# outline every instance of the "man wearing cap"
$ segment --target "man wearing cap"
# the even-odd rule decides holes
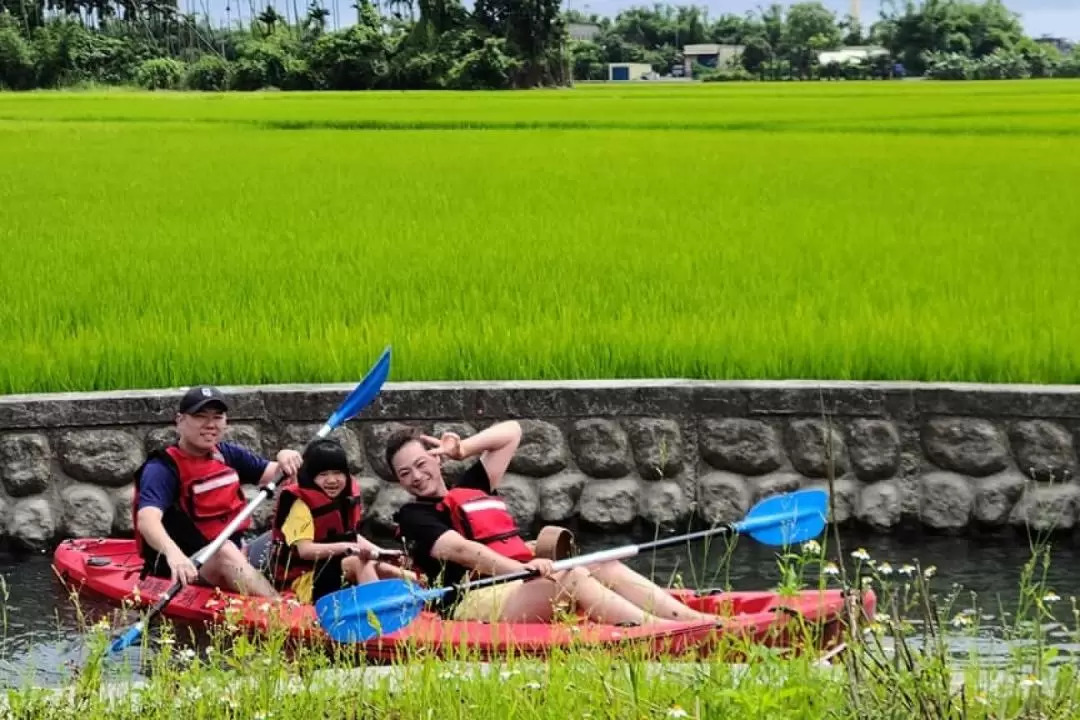
[[[199,574],[189,558],[215,539],[248,503],[241,489],[241,482],[264,485],[273,478],[279,467],[286,476],[295,475],[302,463],[301,454],[292,450],[281,450],[274,461],[269,461],[238,445],[222,440],[227,422],[228,403],[219,390],[211,386],[195,386],[184,395],[177,409],[176,424],[179,436],[177,443],[151,455],[136,474],[134,518],[136,544],[144,561],[143,574],[169,578],[186,585],[199,579]],[[277,593],[264,575],[251,565],[240,548],[240,535],[250,524],[250,518],[201,568],[202,580],[212,585],[237,592],[277,598]]]

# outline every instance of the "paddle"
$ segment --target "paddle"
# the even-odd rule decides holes
[[[308,444],[327,437],[333,430],[354,417],[375,399],[389,374],[391,347],[387,346],[379,358],[363,379],[349,394]],[[273,496],[284,474],[279,469],[270,482],[260,488],[260,492],[255,496],[238,516],[231,521],[211,543],[203,548],[191,558],[197,571],[224,543],[255,510],[262,501]],[[164,609],[182,587],[182,583],[177,580],[150,610],[146,616],[113,641],[108,650],[109,654],[118,652],[135,643],[150,620]]]
[[[535,570],[524,570],[512,574],[490,577],[456,586],[426,590],[400,579],[390,579],[351,587],[323,596],[314,604],[320,623],[333,640],[340,642],[363,642],[378,635],[387,635],[411,623],[420,613],[425,603],[455,590],[474,589],[536,576]],[[744,533],[764,544],[778,546],[802,543],[819,535],[826,525],[828,493],[820,489],[807,489],[766,498],[755,505],[740,522],[636,545],[629,545],[557,561],[552,565],[555,572],[578,566],[630,558],[645,550],[660,548],[723,533]]]

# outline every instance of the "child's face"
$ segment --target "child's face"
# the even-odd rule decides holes
[[[321,472],[314,479],[315,484],[323,490],[329,497],[333,498],[340,494],[345,487],[346,481],[345,473],[335,470]]]

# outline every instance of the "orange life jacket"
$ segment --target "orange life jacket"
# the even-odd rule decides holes
[[[206,457],[191,456],[174,445],[152,453],[135,474],[132,519],[137,551],[142,554],[144,542],[138,527],[138,499],[141,477],[147,463],[156,458],[162,461],[178,480],[177,506],[189,518],[204,537],[209,541],[217,537],[225,528],[247,505],[237,471],[225,463],[223,455],[215,448],[211,455]],[[251,521],[250,516],[237,529],[238,533],[250,528]]]
[[[482,543],[500,554],[522,562],[528,562],[534,558],[534,554],[521,536],[515,520],[502,499],[477,489],[457,488],[449,491],[437,506],[441,510],[448,510],[455,530],[467,539]]]
[[[314,524],[314,542],[323,543],[355,541],[363,519],[363,510],[361,490],[356,480],[350,476],[348,485],[337,497],[332,499],[318,487],[302,487],[292,478],[280,489],[271,524],[271,578],[278,590],[286,589],[296,578],[307,572],[315,569],[316,562],[301,558],[294,548],[288,545],[282,530],[294,501],[299,498],[310,510]]]

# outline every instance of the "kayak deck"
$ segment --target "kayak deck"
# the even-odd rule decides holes
[[[425,610],[407,628],[355,645],[368,661],[393,661],[404,653],[420,649],[441,657],[472,656],[490,657],[512,655],[540,656],[556,648],[619,646],[640,648],[650,655],[706,657],[720,650],[742,656],[749,645],[800,650],[806,644],[825,650],[842,642],[845,623],[843,594],[841,590],[809,591],[786,596],[770,591],[701,593],[691,590],[669,590],[691,608],[717,615],[719,623],[688,622],[671,628],[627,627],[594,623],[496,623],[446,620]],[[183,587],[161,613],[172,620],[209,625],[227,624],[255,633],[283,630],[291,640],[335,646],[320,625],[313,605],[301,603],[286,592],[279,601],[237,594],[201,585]],[[115,603],[149,608],[173,584],[166,578],[140,577],[142,562],[132,539],[88,538],[63,541],[54,552],[54,567],[61,580],[77,591],[99,595]],[[875,599],[870,591],[864,594],[866,613],[873,614]]]

